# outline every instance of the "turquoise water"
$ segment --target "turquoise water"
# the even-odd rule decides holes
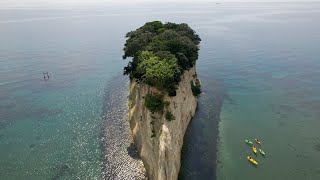
[[[214,42],[209,49],[214,51],[204,58],[207,65],[207,72],[216,78],[220,78],[226,88],[228,98],[224,101],[220,115],[219,131],[217,175],[218,179],[313,179],[320,179],[319,163],[320,157],[319,147],[320,139],[319,129],[320,81],[320,66],[318,46],[320,42],[320,33],[314,29],[319,29],[320,25],[316,20],[320,15],[319,3],[312,6],[305,6],[301,5],[286,6],[287,11],[277,12],[267,6],[262,6],[264,13],[259,10],[251,15],[247,15],[246,19],[222,23],[230,31],[224,36],[213,36],[209,41]],[[254,156],[250,148],[244,144],[244,139],[252,139],[260,138],[263,144],[261,148],[268,154],[265,158],[260,155]],[[257,168],[252,167],[246,160],[246,155],[252,155],[261,165]]]
[[[197,67],[203,86],[203,93],[200,99],[198,112],[188,128],[183,149],[180,179],[281,179],[320,179],[320,135],[318,130],[320,114],[320,66],[318,46],[320,45],[320,25],[317,21],[320,17],[320,4],[307,2],[301,3],[263,3],[181,4],[137,5],[110,7],[106,6],[36,9],[1,9],[0,15],[0,179],[102,179],[142,177],[144,172],[140,169],[141,163],[133,150],[126,120],[126,89],[128,82],[126,78],[121,78],[122,68],[126,63],[121,58],[125,33],[140,26],[146,21],[156,20],[186,22],[197,31],[202,39],[200,55]],[[267,154],[266,158],[259,156],[255,157],[261,165],[257,168],[252,167],[245,158],[248,154],[252,154],[249,147],[244,144],[243,140],[259,137]],[[47,70],[51,78],[45,81],[41,75]]]
[[[185,141],[182,169],[180,175],[181,179],[196,179],[200,177],[204,179],[220,179],[233,180],[240,179],[320,179],[320,154],[319,150],[320,138],[319,130],[320,80],[320,55],[318,48],[320,41],[319,24],[317,20],[320,16],[320,7],[318,3],[307,4],[297,3],[259,3],[247,4],[222,4],[222,15],[212,8],[212,12],[205,12],[200,14],[207,14],[203,21],[199,21],[199,31],[202,38],[200,57],[198,64],[198,70],[203,86],[204,93],[200,99],[200,108],[197,115],[190,124]],[[260,155],[254,156],[249,146],[244,143],[244,139],[253,139],[258,138],[262,140],[262,148],[267,154],[265,158]],[[260,164],[258,168],[253,167],[246,159],[247,155],[253,156]],[[218,126],[218,134],[216,134],[216,126]],[[219,140],[216,146],[215,139]],[[217,154],[213,155],[217,149]]]
[[[125,32],[109,27],[107,22],[112,20],[86,17],[79,19],[73,19],[63,14],[65,18],[50,20],[32,20],[33,16],[48,16],[52,14],[59,17],[61,13],[55,11],[27,10],[1,10],[2,18],[6,15],[8,19],[13,18],[18,20],[11,22],[2,20],[0,34],[0,87],[1,110],[0,149],[0,173],[1,179],[57,179],[61,178],[72,179],[101,179],[103,167],[101,131],[103,119],[102,115],[105,91],[109,80],[120,73],[124,64],[121,59],[122,37]],[[49,71],[50,79],[46,81],[43,79],[42,72]]]

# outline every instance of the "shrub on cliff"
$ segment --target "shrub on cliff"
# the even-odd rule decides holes
[[[193,84],[195,83],[192,81],[190,81],[191,87],[192,92],[194,96],[197,96],[201,94],[201,87],[200,83]]]
[[[171,96],[175,96],[177,87],[180,81],[180,77],[185,69],[187,70],[194,66],[198,56],[199,47],[198,46],[201,40],[197,34],[185,23],[180,24],[170,23],[163,23],[159,21],[154,21],[152,22],[148,22],[143,26],[126,34],[127,39],[124,48],[124,53],[123,58],[132,57],[132,59],[124,69],[124,74],[129,75],[131,79],[137,79],[139,83],[142,81],[152,86],[154,86],[161,91],[167,92]]]
[[[163,110],[164,105],[163,100],[163,95],[159,94],[154,95],[150,94],[146,94],[146,96],[144,98],[145,105],[149,111],[153,112],[151,113],[158,112],[162,112]]]
[[[167,111],[165,116],[168,121],[170,121],[175,120],[175,116],[170,112],[172,111]]]

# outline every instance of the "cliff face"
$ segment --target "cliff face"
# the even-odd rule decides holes
[[[149,93],[159,93],[158,89],[142,83],[137,84],[134,80],[130,84],[129,118],[131,129],[137,150],[144,164],[149,178],[153,180],[163,179],[172,180],[177,179],[180,168],[180,162],[181,150],[183,143],[183,138],[188,125],[195,113],[197,105],[197,98],[192,93],[190,81],[196,81],[197,78],[195,66],[188,71],[185,71],[181,77],[181,81],[175,97],[164,96],[164,101],[170,101],[170,106],[166,108],[170,110],[175,117],[175,120],[169,121],[165,118],[165,113],[156,113],[152,114],[144,105],[144,96]]]

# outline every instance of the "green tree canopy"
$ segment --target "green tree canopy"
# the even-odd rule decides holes
[[[169,83],[170,84],[173,80],[174,82],[174,76],[175,72],[179,71],[179,69],[176,58],[172,55],[171,58],[167,57],[165,58],[161,58],[153,54],[152,52],[148,51],[142,51],[138,58],[139,64],[138,62],[137,70],[135,70],[143,75],[142,79],[148,84],[155,87],[160,90],[165,90],[168,88],[167,84]]]
[[[134,31],[128,32],[126,35],[127,39],[124,48],[124,53],[123,58],[132,57],[132,59],[124,69],[124,74],[129,75],[131,79],[137,79],[138,81],[142,81],[161,90],[167,91],[171,95],[175,95],[175,91],[180,80],[180,77],[184,70],[187,70],[194,66],[198,58],[199,44],[201,40],[199,36],[185,23],[179,24],[171,23],[169,22],[164,24],[159,21],[154,21],[152,22],[148,22],[143,26]]]

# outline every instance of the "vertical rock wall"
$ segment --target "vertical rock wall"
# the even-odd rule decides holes
[[[173,180],[177,179],[180,168],[180,162],[181,150],[183,143],[183,138],[189,123],[195,113],[197,105],[197,97],[193,96],[191,88],[190,81],[196,81],[197,78],[195,66],[188,71],[185,71],[181,78],[177,92],[175,97],[164,96],[164,101],[170,101],[170,106],[166,109],[170,110],[175,117],[175,120],[169,121],[165,118],[165,113],[156,113],[152,114],[144,105],[144,96],[149,93],[159,93],[158,89],[142,83],[137,84],[134,80],[130,83],[129,114],[130,125],[136,147],[146,169],[149,179],[156,180]],[[154,130],[154,137],[152,137],[152,130]]]

